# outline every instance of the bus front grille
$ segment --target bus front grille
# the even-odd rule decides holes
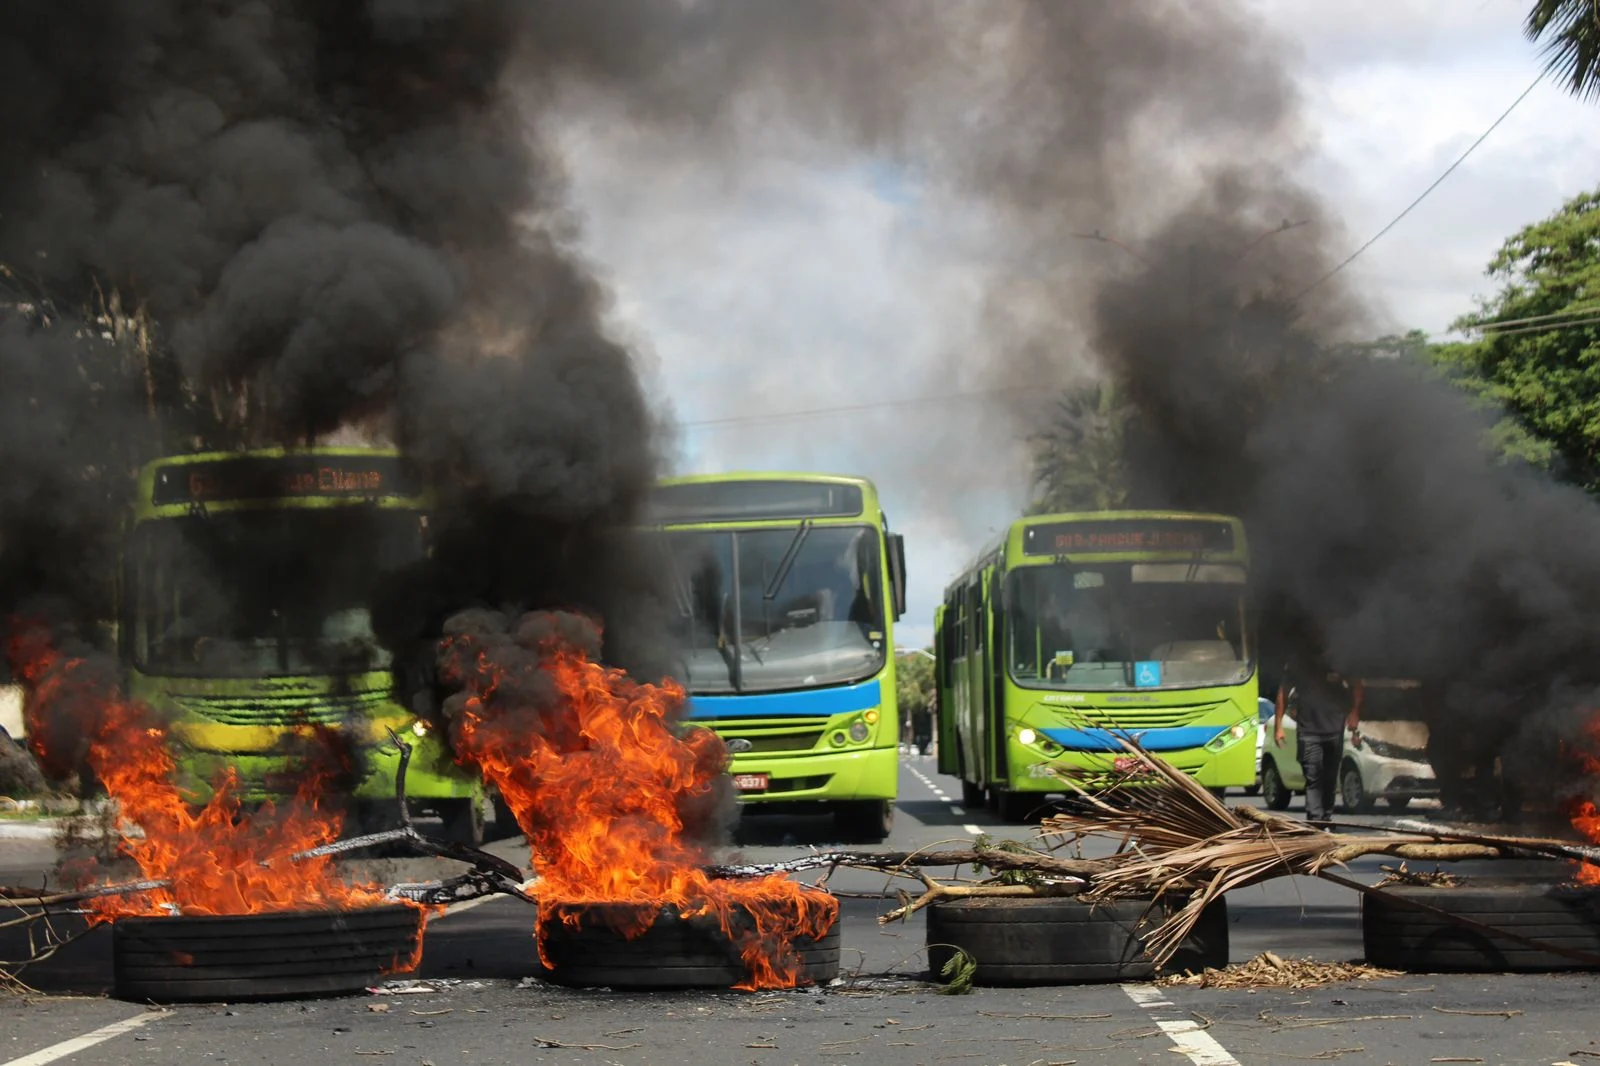
[[[177,702],[187,712],[224,725],[258,726],[337,725],[351,717],[366,717],[386,702],[386,694],[378,693],[359,697],[344,696],[317,698],[295,697],[243,697],[235,698],[213,697],[184,697]]]
[[[1117,729],[1134,731],[1178,727],[1195,723],[1216,711],[1221,705],[1211,704],[1202,706],[1155,708],[1054,708],[1065,725],[1082,729]]]
[[[817,728],[796,729],[797,723],[792,720],[719,722],[712,729],[727,742],[738,740],[749,744],[732,744],[736,754],[802,753],[814,750],[823,737],[824,730]]]

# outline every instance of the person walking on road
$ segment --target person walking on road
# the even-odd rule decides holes
[[[1321,826],[1329,824],[1334,805],[1345,727],[1357,724],[1364,690],[1359,679],[1352,688],[1321,656],[1291,659],[1285,666],[1278,687],[1274,719],[1274,744],[1281,747],[1285,742],[1283,721],[1291,691],[1296,695],[1297,755],[1305,777],[1307,822]]]

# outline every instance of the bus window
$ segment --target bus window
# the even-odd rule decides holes
[[[1042,566],[1019,568],[1008,577],[1009,668],[1018,682],[1079,688],[1133,688],[1135,662],[1151,660],[1163,663],[1161,687],[1194,687],[1235,683],[1250,675],[1250,652],[1245,630],[1242,584],[1230,575],[1220,580],[1194,580],[1192,573],[1136,572],[1129,566],[1110,564],[1099,567]]]

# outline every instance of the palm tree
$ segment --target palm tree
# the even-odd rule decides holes
[[[1072,390],[1057,402],[1049,423],[1032,438],[1035,493],[1030,513],[1039,514],[1069,511],[1115,509],[1125,504],[1128,495],[1127,472],[1123,451],[1129,411],[1109,382]]]
[[[1600,97],[1600,0],[1537,0],[1525,23],[1525,32],[1531,41],[1543,41],[1547,72],[1558,75],[1575,95],[1588,99]]]

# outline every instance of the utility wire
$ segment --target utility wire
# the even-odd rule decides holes
[[[1520,104],[1545,77],[1542,72],[1522,92],[1457,159],[1392,220],[1346,258],[1294,297],[1295,302],[1301,299],[1336,275],[1385,235],[1407,216],[1457,169]]]
[[[701,420],[679,423],[686,428],[712,428],[786,421],[842,413],[911,407],[972,399],[1000,397],[1036,392],[1037,386],[1028,386],[957,392],[893,400],[834,406],[803,410]]]
[[[1600,314],[1596,316],[1569,321],[1526,326],[1510,329],[1489,331],[1489,336],[1498,337],[1534,333],[1545,333],[1556,332],[1567,329],[1600,324]]]
[[[1572,306],[1561,311],[1518,318],[1480,322],[1467,327],[1466,331],[1477,332],[1500,332],[1506,327],[1545,322],[1551,320],[1600,312],[1600,302]]]

